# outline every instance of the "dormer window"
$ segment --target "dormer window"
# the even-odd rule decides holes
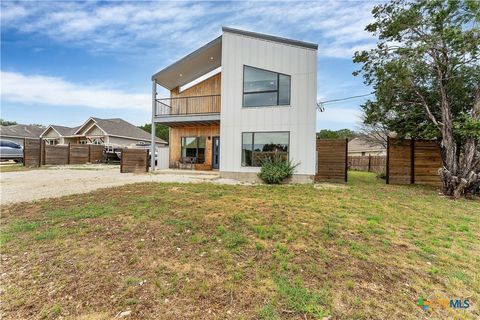
[[[290,98],[291,76],[253,67],[244,65],[243,80],[243,107],[250,107],[275,106],[282,105],[290,105]]]

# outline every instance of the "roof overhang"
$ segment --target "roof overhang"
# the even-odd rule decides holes
[[[169,90],[172,90],[176,88],[187,84],[207,73],[221,66],[222,46],[222,36],[220,36],[181,59],[153,75],[152,78],[157,84]]]
[[[180,126],[198,126],[216,124],[220,124],[220,113],[210,113],[208,114],[188,115],[182,116],[160,117],[154,117],[154,123],[160,124],[171,127]]]

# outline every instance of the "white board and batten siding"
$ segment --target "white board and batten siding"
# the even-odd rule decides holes
[[[242,132],[290,131],[290,149],[289,158],[295,163],[300,163],[296,170],[296,174],[309,175],[315,175],[316,157],[315,133],[316,129],[317,59],[317,50],[293,45],[270,41],[224,31],[222,39],[222,68],[221,91],[221,130],[220,171],[229,172],[258,172],[260,168],[250,167],[242,167],[241,163],[242,141]],[[275,72],[291,75],[291,106],[254,107],[246,108],[242,107],[243,101],[243,65],[260,68]]]
[[[169,146],[159,146],[161,147],[157,147],[157,164],[156,168],[159,169],[168,169],[169,167]]]

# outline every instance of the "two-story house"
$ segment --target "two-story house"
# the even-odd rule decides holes
[[[275,153],[280,154],[299,164],[293,178],[294,182],[311,182],[315,172],[316,152],[315,148],[317,75],[317,45],[310,43],[235,29],[222,27],[222,35],[152,76],[152,122],[170,126],[169,155],[170,167],[179,168],[189,165],[197,169],[218,169],[222,177],[249,180],[256,179],[263,159]],[[170,91],[170,98],[157,98],[157,86],[161,86]],[[213,74],[205,79],[205,74]]]

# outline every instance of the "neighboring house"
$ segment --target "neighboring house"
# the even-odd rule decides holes
[[[103,119],[91,117],[80,126],[74,127],[68,127],[53,125],[48,126],[40,136],[50,145],[73,143],[71,144],[95,144],[119,146],[132,146],[140,144],[150,144],[151,138],[149,133],[119,118],[109,119]],[[161,139],[156,138],[156,146],[164,146],[168,143]]]
[[[383,156],[387,154],[385,147],[379,143],[370,142],[365,140],[361,138],[355,138],[350,140],[348,144],[348,156]]]
[[[74,136],[75,131],[80,127],[69,127],[54,125],[49,125],[44,131],[41,136],[43,140],[45,140],[48,144],[52,145],[63,144],[74,143],[78,143],[78,138]]]
[[[170,126],[170,167],[180,167],[185,163],[194,162],[197,169],[219,169],[220,176],[246,180],[256,179],[261,160],[275,153],[280,154],[299,164],[292,180],[300,182],[312,181],[316,168],[315,133],[316,129],[317,45],[300,41],[223,27],[222,35],[152,76],[153,99],[152,104],[152,122]],[[157,84],[170,91],[170,98],[156,99]],[[211,75],[220,68],[219,72],[204,80],[206,73]]]
[[[18,144],[23,146],[24,140],[25,138],[38,139],[43,131],[45,130],[45,127],[37,125],[26,125],[18,124],[16,125],[5,126],[1,125],[0,128],[0,138],[3,139],[12,141]]]

